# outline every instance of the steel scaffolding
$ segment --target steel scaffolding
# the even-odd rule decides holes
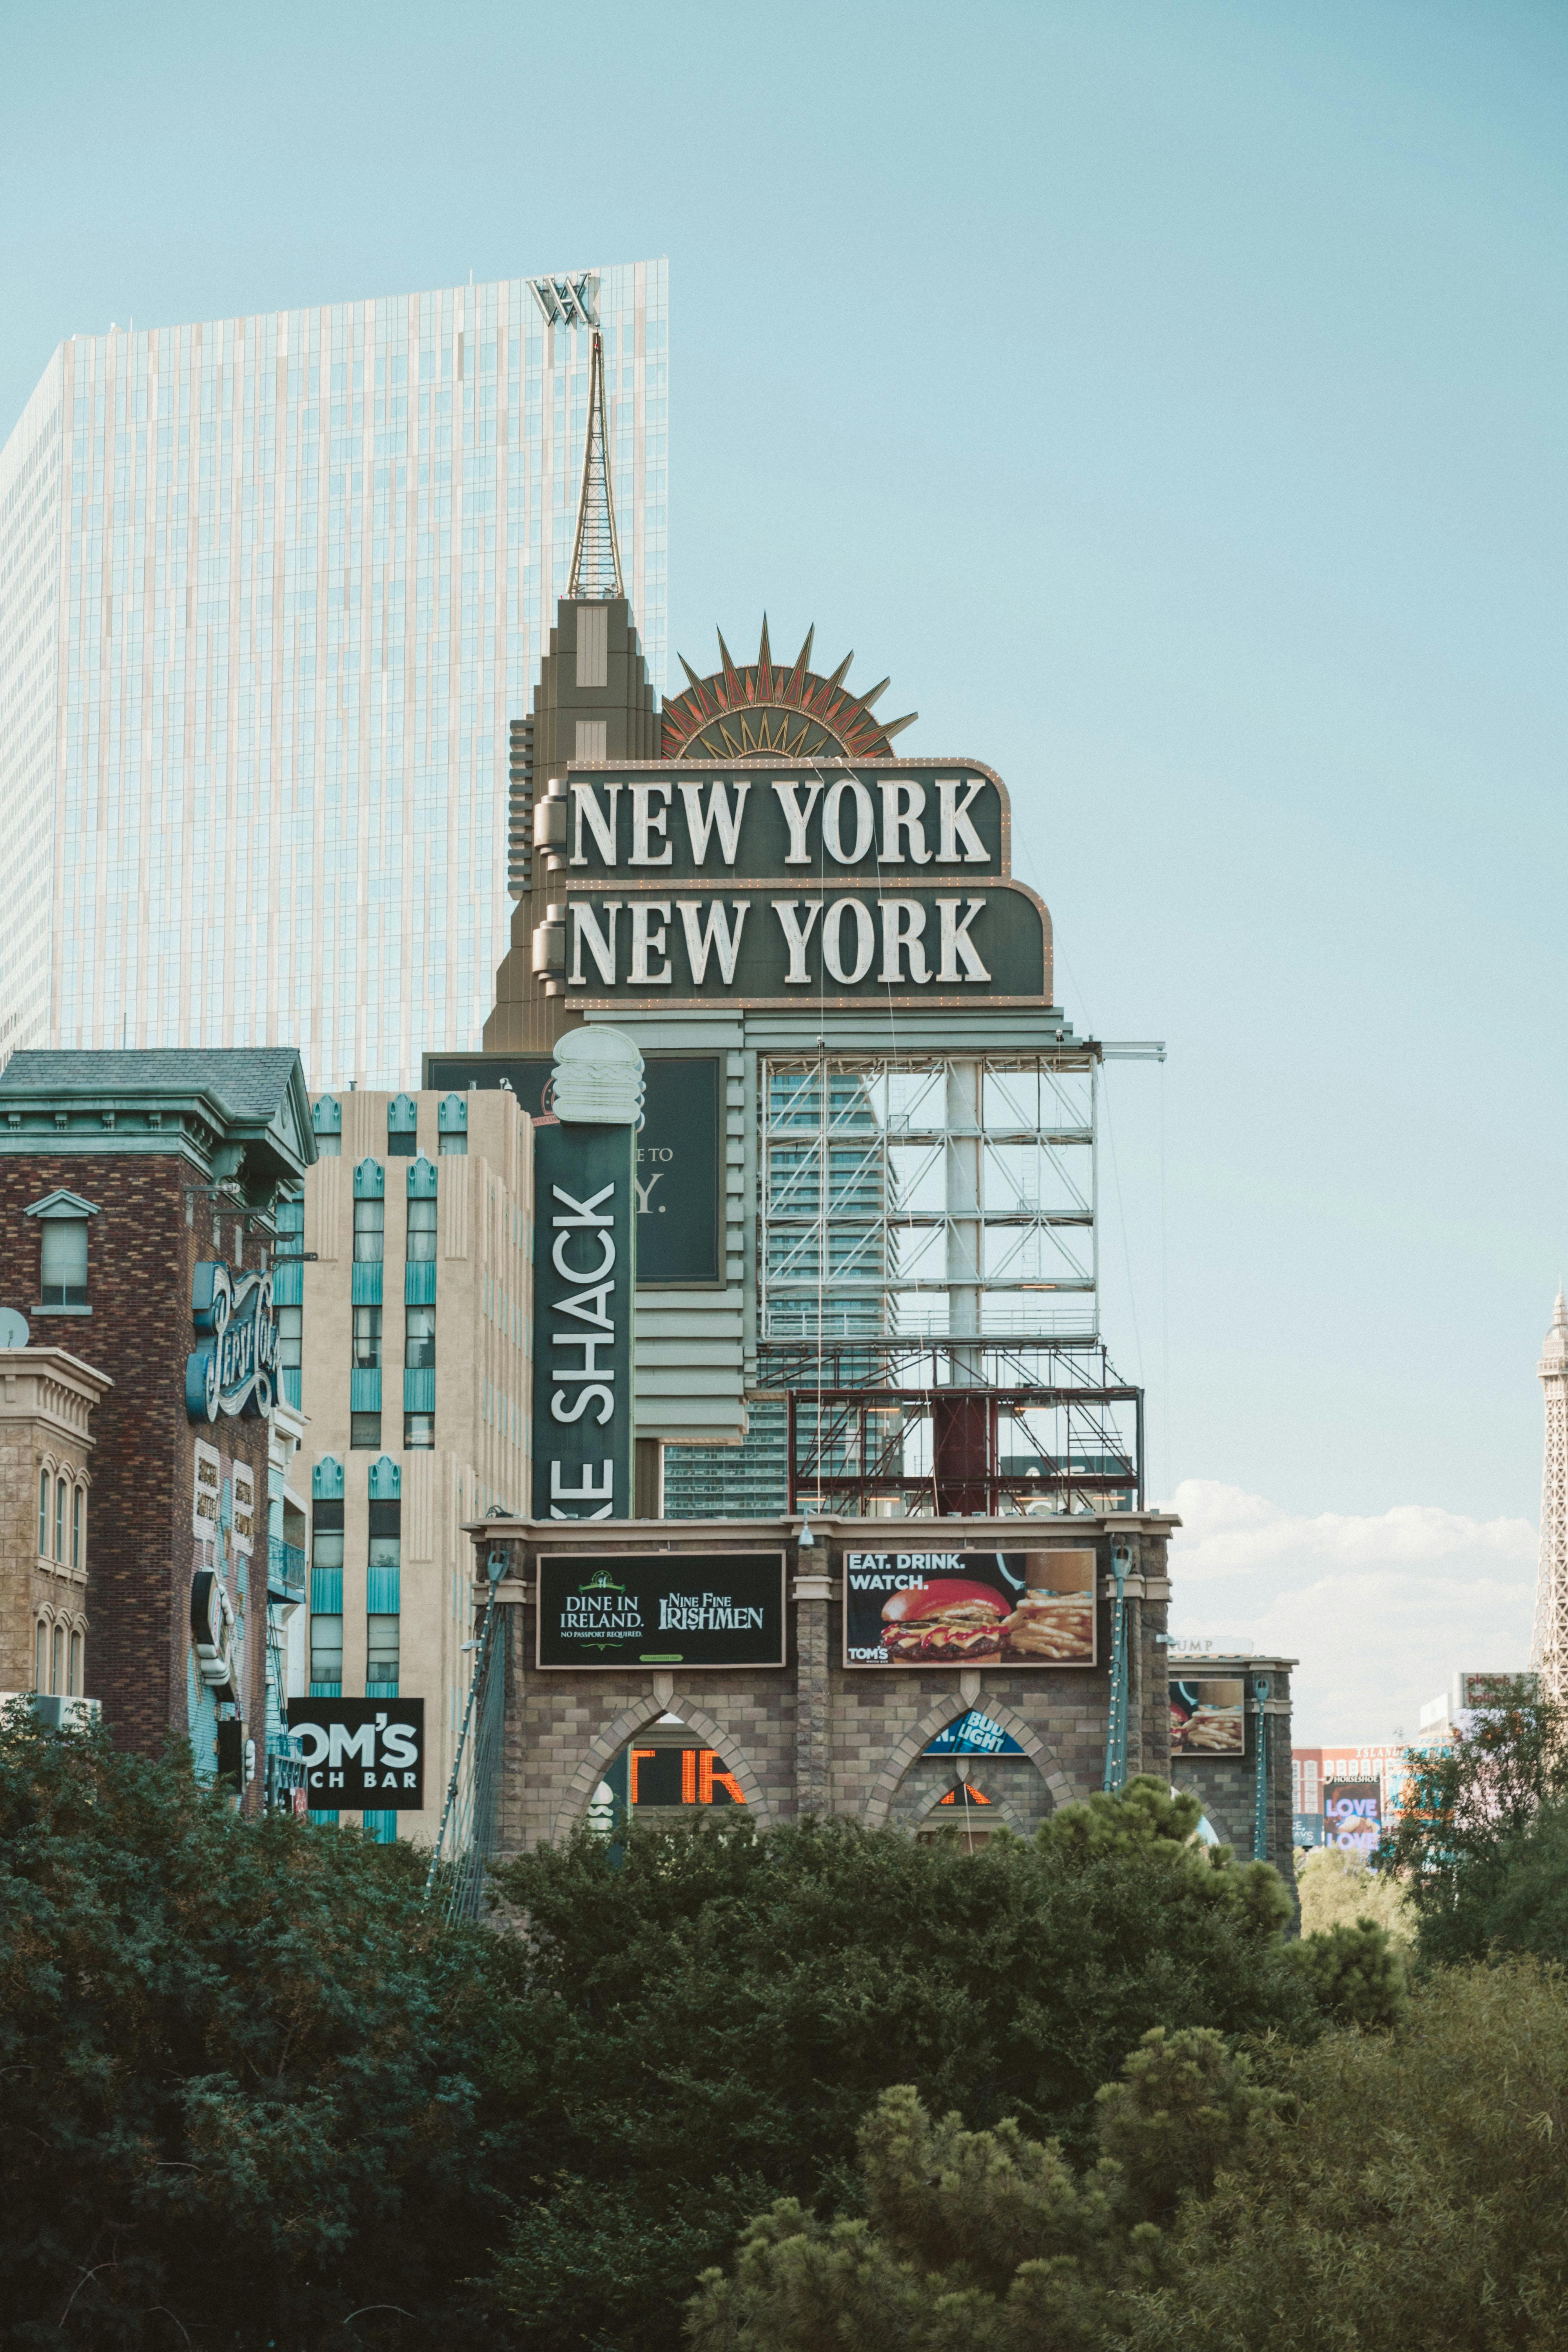
[[[772,1055],[762,1066],[757,1391],[787,1405],[787,1507],[859,1515],[961,1515],[1087,1511],[1141,1506],[1143,1489],[1142,1392],[1117,1379],[1098,1334],[1096,1083],[1100,1047],[1089,1042],[1040,1053]]]

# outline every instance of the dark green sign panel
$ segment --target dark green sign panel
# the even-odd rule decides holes
[[[569,1002],[602,1007],[619,1003],[647,1006],[695,1000],[811,1008],[814,1003],[865,1001],[954,1004],[979,1001],[1041,1003],[1050,984],[1048,920],[1042,904],[1023,884],[994,879],[982,887],[931,886],[816,889],[780,882],[731,889],[721,897],[567,887],[561,968]]]
[[[785,1663],[784,1565],[782,1552],[542,1555],[539,1559],[537,1663],[544,1668],[782,1666]]]
[[[633,1327],[636,1276],[635,1130],[630,1127],[550,1122],[534,1129],[533,1517],[547,1519],[627,1518],[633,1510],[634,1419]]]
[[[645,1123],[637,1139],[637,1278],[640,1285],[683,1286],[720,1280],[721,1133],[720,1063],[716,1055],[654,1057],[645,1060]],[[423,1084],[437,1090],[499,1087],[504,1078],[527,1115],[537,1118],[553,1066],[549,1055],[427,1055]]]
[[[952,760],[931,766],[862,767],[830,761],[791,771],[787,762],[740,770],[715,762],[632,764],[620,774],[568,772],[563,850],[569,877],[641,884],[668,878],[721,889],[731,881],[763,877],[948,884],[1004,877],[1008,872],[1010,817],[1005,790],[993,771],[972,762]]]

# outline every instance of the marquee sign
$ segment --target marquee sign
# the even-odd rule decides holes
[[[193,1285],[193,1319],[198,1345],[186,1360],[187,1418],[195,1423],[213,1423],[222,1416],[266,1417],[275,1402],[279,1350],[271,1273],[236,1273],[222,1262],[198,1262]]]
[[[926,887],[811,891],[777,885],[742,885],[720,897],[567,891],[558,931],[552,963],[573,1004],[653,1006],[676,1001],[720,999],[790,1007],[866,999],[912,1003],[1041,1003],[1050,982],[1048,919],[1042,903],[1025,886],[1004,879],[981,890]]]
[[[967,760],[915,764],[825,760],[803,765],[678,761],[569,770],[539,805],[537,835],[560,893],[533,933],[533,970],[574,1008],[649,1008],[722,999],[748,1006],[789,1009],[872,1002],[925,1005],[1041,1004],[1052,988],[1050,919],[1039,898],[1010,876],[1010,815],[1005,788],[992,770]]]
[[[539,1558],[537,1659],[541,1668],[783,1666],[785,1657],[784,1556],[780,1551],[728,1553],[545,1554]]]
[[[1002,879],[1009,869],[1010,816],[1005,789],[993,771],[973,762],[864,767],[822,761],[786,773],[768,763],[746,770],[703,761],[687,763],[636,763],[613,771],[567,771],[563,805],[549,826],[570,876],[587,878],[698,880],[720,888],[732,881],[810,876],[842,880]]]
[[[425,1701],[401,1696],[387,1699],[292,1698],[288,1702],[289,1726],[303,1754],[312,1806],[320,1810],[422,1811],[424,1804]]]

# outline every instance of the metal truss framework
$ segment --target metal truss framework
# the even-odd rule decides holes
[[[1143,1401],[1142,1389],[1119,1381],[1100,1343],[988,1346],[938,1341],[903,1346],[792,1349],[774,1344],[760,1350],[759,1373],[769,1386],[784,1390],[788,1419],[788,1507],[852,1516],[1005,1516],[1142,1507],[1143,1496]]]
[[[771,1056],[763,1066],[758,1332],[763,1339],[847,1339],[858,1336],[1092,1340],[1096,1334],[1096,1047],[1087,1045],[1048,1054]]]

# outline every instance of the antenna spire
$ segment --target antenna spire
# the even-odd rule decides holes
[[[592,335],[591,373],[584,466],[568,595],[574,601],[606,601],[623,597],[624,592],[605,441],[602,335],[596,329]]]

